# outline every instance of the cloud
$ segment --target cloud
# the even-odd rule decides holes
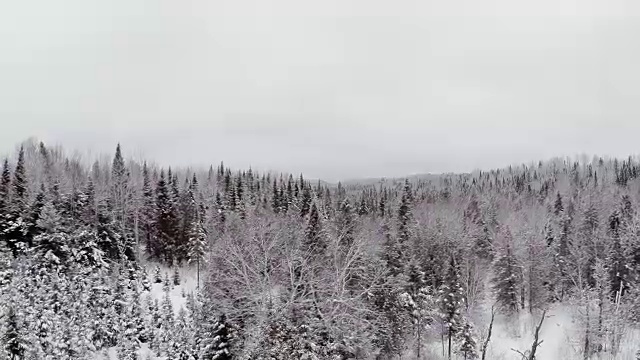
[[[90,0],[28,0],[6,4],[0,16],[0,138],[6,151],[31,134],[75,148],[110,152],[117,140],[133,153],[143,153],[163,163],[204,164],[224,160],[231,165],[271,168],[331,179],[405,174],[428,171],[462,171],[581,152],[625,155],[636,151],[634,134],[637,130],[640,45],[636,40],[640,32],[640,3],[628,1],[545,0],[530,2],[503,0],[412,1],[352,0],[301,1],[297,0],[115,0],[107,2]]]

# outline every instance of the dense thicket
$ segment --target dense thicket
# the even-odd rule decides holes
[[[588,314],[584,349],[586,356],[600,350],[604,341],[615,341],[616,315],[607,310],[625,305],[627,320],[640,319],[639,280],[640,251],[638,206],[640,164],[636,159],[580,161],[560,160],[469,174],[379,181],[373,184],[333,185],[308,181],[302,176],[232,170],[221,164],[206,171],[160,167],[126,160],[119,145],[112,160],[98,160],[88,167],[83,160],[41,143],[25,142],[14,158],[5,160],[0,178],[0,298],[3,345],[1,359],[79,359],[114,346],[121,359],[137,359],[136,350],[145,342],[156,355],[174,359],[390,359],[410,350],[420,358],[425,336],[442,337],[449,357],[458,352],[470,360],[478,354],[471,313],[495,302],[506,317],[522,311],[534,312],[554,302],[577,300]],[[186,308],[175,313],[170,291],[181,279],[146,270],[150,262],[172,267],[191,265],[198,270],[198,293],[189,295]],[[160,301],[149,296],[149,281],[162,282],[166,293]]]

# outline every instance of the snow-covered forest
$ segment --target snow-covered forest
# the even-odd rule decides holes
[[[0,359],[158,359],[185,360],[270,359],[463,359],[467,360],[640,359],[640,161],[636,159],[557,159],[469,174],[455,174],[339,184],[308,180],[301,174],[258,173],[248,169],[231,169],[220,163],[206,169],[175,168],[125,156],[119,145],[114,154],[90,159],[30,139],[2,164],[0,187]]]

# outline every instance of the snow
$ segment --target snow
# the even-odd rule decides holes
[[[186,307],[186,297],[182,297],[183,289],[186,296],[191,292],[195,292],[197,287],[197,278],[196,269],[189,267],[179,267],[180,281],[180,285],[173,285],[172,279],[171,282],[172,288],[170,292],[170,297],[172,302],[175,315],[178,315],[181,308]],[[153,299],[161,301],[164,294],[162,283],[154,283],[152,278],[154,267],[159,265],[163,279],[166,273],[171,280],[174,272],[174,268],[170,268],[156,263],[145,264],[151,285],[151,289],[150,293]],[[94,357],[95,360],[117,360],[116,348],[114,347],[109,349],[108,353],[96,354]],[[149,349],[147,344],[142,344],[139,352],[140,358],[146,360],[149,353]],[[164,357],[154,357],[150,357],[155,360],[164,360]],[[144,298],[148,293],[143,293]]]
[[[559,305],[549,309],[546,319],[541,329],[540,338],[543,342],[537,349],[536,360],[583,360],[582,341],[584,335],[580,332],[573,316],[574,312],[568,305]],[[513,349],[524,352],[530,349],[533,342],[534,331],[540,320],[540,314],[531,315],[527,313],[519,316],[516,321],[506,319],[497,314],[487,354],[487,360],[519,360],[520,356]],[[636,353],[640,348],[640,329],[630,329],[622,339],[620,351],[616,356],[605,352],[592,356],[590,360],[636,360]],[[428,347],[425,359],[447,359],[442,354],[442,345],[439,339],[433,338]],[[481,319],[476,319],[476,332],[486,332],[489,320],[484,313]],[[409,350],[409,357],[402,357],[408,359],[415,359],[415,355]],[[482,344],[484,337],[478,337],[478,345]],[[453,359],[462,360],[462,356],[454,355]]]

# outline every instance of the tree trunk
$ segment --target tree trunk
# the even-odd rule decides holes
[[[588,301],[587,300],[586,309],[586,328],[584,344],[584,357],[583,355],[584,360],[588,360],[590,357],[590,339],[589,341],[590,333],[590,310],[589,312],[590,305]]]
[[[201,288],[200,287],[200,259],[198,258],[196,262],[197,262],[197,289]]]
[[[481,360],[485,360],[487,348],[491,338],[493,325],[495,316],[495,311],[494,307],[492,307],[491,320],[488,331],[487,337],[484,342],[482,349],[482,355]]]
[[[443,358],[445,355],[445,351],[444,332],[442,328],[441,335],[442,352],[442,353]],[[444,328],[444,324],[442,324],[443,329]]]
[[[420,320],[418,317],[417,324],[417,359],[421,359],[421,325]]]

